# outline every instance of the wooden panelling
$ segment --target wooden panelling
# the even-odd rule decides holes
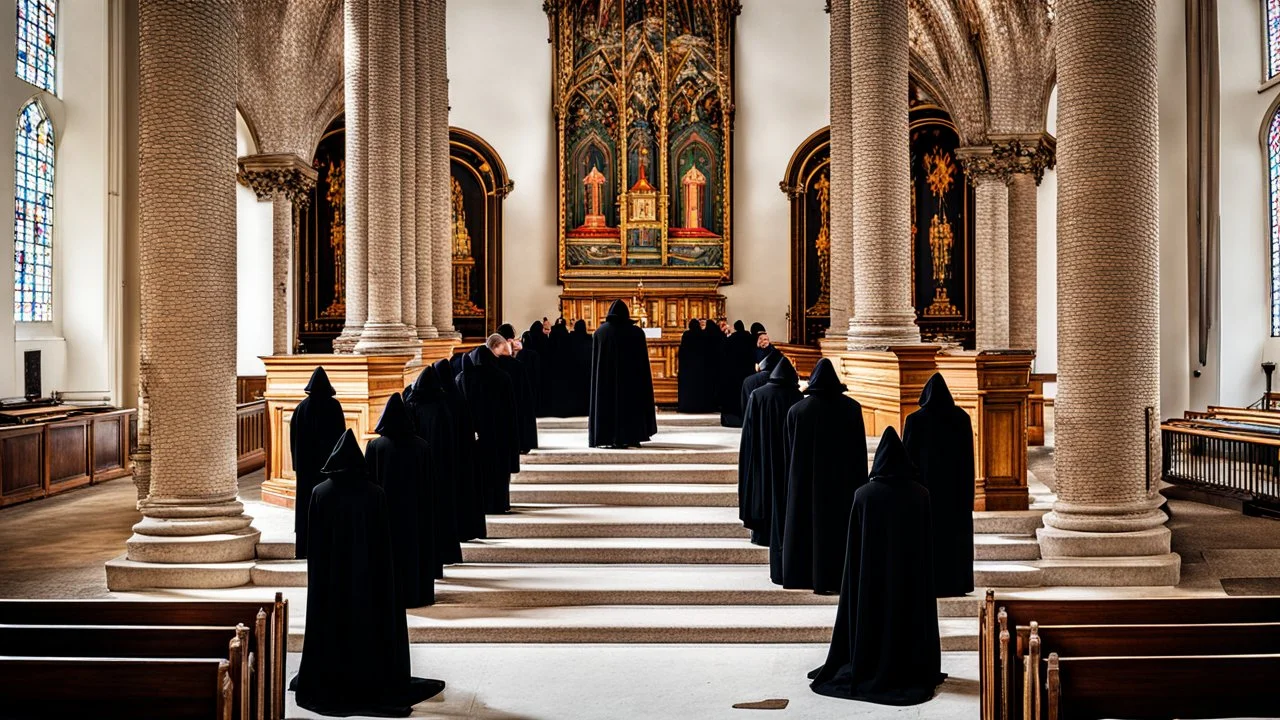
[[[45,463],[47,468],[49,490],[66,489],[87,484],[91,481],[90,464],[90,417],[80,417],[65,422],[53,423],[47,426]]]
[[[130,475],[133,469],[130,457],[132,424],[137,411],[126,409],[100,413],[77,415],[56,422],[38,423],[0,428],[0,506],[42,497],[66,490]]]
[[[44,453],[44,426],[23,426],[0,430],[0,506],[44,496],[46,490],[43,467]]]
[[[266,388],[266,376],[237,376],[237,405],[248,403],[262,398]]]
[[[239,476],[262,468],[266,463],[267,416],[265,399],[242,404],[237,407],[237,469]]]
[[[93,419],[93,462],[92,466],[95,482],[115,473],[125,471],[127,463],[127,416],[119,415]]]

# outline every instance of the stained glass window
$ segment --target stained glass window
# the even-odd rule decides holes
[[[1264,0],[1264,31],[1266,36],[1265,65],[1266,79],[1270,80],[1280,74],[1280,0]]]
[[[1267,159],[1269,174],[1270,230],[1271,304],[1271,337],[1280,337],[1280,108],[1271,116],[1267,136]]]
[[[19,79],[56,94],[56,24],[57,0],[17,0],[16,53],[16,74]]]
[[[15,211],[14,242],[14,319],[19,322],[46,322],[52,320],[52,255],[54,144],[52,124],[39,102],[33,99],[24,106],[19,114],[16,138]]]

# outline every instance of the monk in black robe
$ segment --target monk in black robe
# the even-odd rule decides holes
[[[521,335],[522,349],[518,359],[525,361],[524,353],[531,353],[531,378],[534,388],[536,417],[547,417],[551,415],[551,406],[553,392],[548,330],[542,321],[534,321],[528,330]]]
[[[929,492],[931,502],[934,584],[938,597],[962,596],[973,590],[974,529],[973,524],[974,494],[974,438],[969,414],[956,405],[941,374],[935,373],[924,387],[919,402],[921,409],[908,416],[904,428],[903,440],[921,483]]]
[[[706,387],[709,381],[705,356],[705,336],[700,323],[697,319],[690,319],[687,331],[683,331],[677,357],[678,363],[678,411],[682,413],[704,413],[712,410]]]
[[[305,390],[308,396],[299,403],[290,420],[290,437],[293,468],[296,474],[295,524],[295,558],[306,559],[308,552],[308,509],[312,491],[322,481],[321,470],[346,428],[344,413],[323,367],[316,367]]]
[[[426,366],[411,387],[412,392],[406,404],[417,436],[426,441],[431,450],[429,482],[434,513],[432,517],[438,560],[445,565],[462,562],[457,525],[460,511],[458,483],[455,467],[456,457],[455,423],[439,377],[433,366]]]
[[[440,360],[432,365],[440,382],[453,424],[455,446],[453,465],[456,507],[455,526],[458,540],[464,542],[487,536],[487,532],[483,502],[475,471],[476,445],[475,426],[469,409],[458,387],[450,361]]]
[[[914,471],[903,445],[893,428],[885,430],[874,459],[870,481],[857,491],[849,523],[845,569],[837,616],[826,664],[811,674],[811,688],[818,694],[890,705],[913,705],[928,701],[947,675],[940,671],[941,655],[937,609],[931,573],[920,571],[931,566],[930,507],[929,492],[913,480]]]
[[[595,332],[593,340],[591,385],[588,430],[590,447],[637,447],[657,433],[657,427],[651,371],[644,332],[631,320],[626,304],[619,300],[613,303],[605,320]]]
[[[427,442],[415,434],[413,423],[399,393],[395,393],[388,401],[374,431],[380,436],[369,441],[365,452],[369,479],[384,490],[389,508],[393,561],[398,595],[405,608],[419,607],[434,604],[434,579],[442,576],[442,559],[437,546],[435,520],[437,513],[433,487],[441,479],[433,473],[432,454]]]
[[[516,408],[519,449],[521,454],[525,454],[538,447],[537,434],[536,398],[533,381],[532,370],[537,363],[530,355],[524,362],[519,359],[518,354],[523,352],[523,348],[513,348],[514,330],[510,324],[499,325],[498,334],[508,342],[505,349],[494,345],[490,347],[497,358],[498,365],[511,379]]]
[[[790,361],[783,357],[773,369],[768,384],[752,393],[747,405],[741,439],[739,474],[740,519],[751,532],[751,543],[771,547],[774,502],[773,489],[775,483],[785,491],[788,466],[786,421],[789,410],[803,398],[798,385],[798,377]]]
[[[572,379],[569,375],[570,371],[570,354],[571,338],[565,318],[558,318],[553,324],[547,337],[546,350],[544,361],[544,372],[547,377],[549,415],[555,417],[569,417],[571,413],[571,393]]]
[[[783,358],[783,354],[771,348],[771,352],[761,358],[757,365],[758,371],[745,379],[742,384],[740,395],[740,401],[745,413],[750,396],[753,391],[767,384],[772,371]]]
[[[777,351],[771,343],[771,341],[763,324],[756,322],[752,324],[750,331],[753,337],[755,345],[755,357],[758,365],[766,356]]]
[[[742,322],[738,320],[735,324],[735,332],[724,341],[719,379],[721,395],[720,401],[721,425],[727,427],[743,427],[743,408],[741,404],[741,391],[743,380],[756,372],[755,343],[754,337],[747,332]]]
[[[782,585],[787,588],[807,588],[819,593],[839,592],[842,574],[849,515],[855,491],[867,481],[865,429],[860,404],[843,393],[847,389],[840,381],[830,360],[824,357],[817,364],[805,392],[808,396],[791,408],[787,420],[787,437],[790,450],[782,550]]]
[[[364,460],[353,432],[346,430],[321,472],[328,478],[314,489],[307,511],[311,530],[304,645],[299,672],[290,685],[299,706],[323,715],[404,717],[411,714],[412,706],[443,691],[444,682],[412,677],[404,598],[399,597],[393,558],[391,513],[383,489],[368,481]]]
[[[720,322],[713,318],[709,318],[705,320],[704,333],[704,371],[707,381],[705,385],[705,405],[713,412],[719,412],[721,407],[725,344],[727,337]]]
[[[570,402],[567,412],[568,417],[585,417],[589,414],[592,368],[593,336],[588,332],[585,320],[577,320],[570,336],[569,376],[568,391]]]
[[[477,436],[475,467],[476,480],[481,490],[485,514],[500,514],[510,511],[509,487],[511,473],[519,471],[519,440],[514,393],[511,380],[499,367],[493,351],[486,345],[474,349],[464,360],[464,368],[458,379],[458,385],[471,412]]]

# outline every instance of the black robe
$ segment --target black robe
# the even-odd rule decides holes
[[[735,332],[724,341],[720,374],[721,392],[720,407],[722,427],[742,427],[744,409],[741,404],[741,391],[743,380],[756,372],[755,337],[743,329],[735,329]]]
[[[464,361],[463,371],[458,377],[458,385],[471,412],[477,435],[475,463],[476,480],[481,490],[484,510],[488,514],[498,514],[510,511],[510,474],[519,471],[520,442],[513,387],[510,378],[498,367],[497,358],[488,347],[480,346],[472,351]]]
[[[974,450],[972,426],[968,413],[956,405],[942,376],[935,373],[923,389],[919,402],[921,409],[909,415],[904,425],[903,442],[918,473],[919,482],[929,491],[931,501],[934,583],[938,597],[960,596],[973,591],[974,528],[973,523],[974,493]]]
[[[441,479],[433,467],[433,455],[426,441],[415,434],[414,425],[400,395],[396,392],[388,401],[375,429],[379,436],[369,441],[365,450],[369,480],[384,490],[388,506],[397,591],[403,608],[419,607],[434,604],[434,579],[441,576],[441,556],[436,537],[437,498],[433,488]]]
[[[912,480],[914,472],[898,434],[890,427],[883,435],[875,457],[870,481],[857,491],[849,523],[845,569],[838,610],[826,664],[811,673],[811,688],[818,694],[890,705],[912,705],[926,702],[947,676],[940,671],[941,655],[937,609],[931,574],[920,570],[931,565],[930,506],[928,490]]]
[[[789,409],[803,398],[798,385],[798,377],[790,361],[784,358],[774,367],[768,384],[754,392],[746,407],[740,447],[739,474],[739,500],[740,518],[745,526],[752,531],[751,543],[771,547],[774,506],[773,488],[776,484],[785,491],[788,464],[786,430],[786,420]]]
[[[409,716],[412,706],[441,692],[444,682],[411,677],[406,614],[397,589],[388,501],[382,489],[368,480],[364,460],[353,432],[346,430],[322,471],[328,478],[314,489],[308,511],[311,533],[304,644],[299,671],[291,684],[299,706],[324,715]]]
[[[542,321],[536,321],[522,335],[523,350],[516,357],[522,361],[531,363],[530,372],[535,399],[535,417],[546,417],[551,415],[552,400],[554,391],[550,363],[549,337],[544,331]],[[526,352],[532,353],[528,358],[524,357]]]
[[[683,332],[678,352],[678,368],[677,372],[678,386],[678,411],[682,413],[706,413],[713,409],[707,389],[711,376],[707,374],[706,352],[706,337],[697,319],[691,319],[687,330]]]
[[[566,417],[587,417],[589,413],[592,370],[593,337],[587,330],[585,321],[578,320],[569,336],[568,375],[570,379],[568,383],[567,392],[569,400],[566,412]]]
[[[620,300],[613,303],[605,320],[595,332],[593,339],[591,385],[588,430],[590,447],[614,447],[637,446],[657,433],[657,426],[651,370],[644,333],[629,317],[627,306]]]
[[[430,484],[432,506],[435,512],[432,517],[438,561],[442,564],[453,564],[461,561],[458,530],[459,504],[458,474],[456,468],[456,443],[453,414],[450,409],[440,380],[433,366],[426,366],[411,387],[411,394],[406,403],[416,434],[425,441],[431,449]]]
[[[805,393],[809,396],[792,407],[787,416],[787,445],[790,450],[782,550],[782,585],[787,588],[807,588],[819,593],[839,592],[849,515],[855,491],[867,481],[865,429],[860,405],[846,395],[830,359],[823,358],[817,363]]]
[[[292,463],[296,476],[295,519],[295,558],[302,559],[308,556],[308,509],[313,489],[322,481],[321,470],[346,428],[344,413],[323,367],[316,367],[305,390],[308,396],[302,400],[294,411],[290,424]]]
[[[783,358],[781,353],[775,350],[762,357],[757,363],[758,371],[743,380],[740,395],[740,403],[744,410],[744,422],[745,420],[745,411],[748,405],[749,398],[752,392],[768,383],[772,371]]]
[[[554,417],[567,417],[570,404],[568,396],[570,385],[568,357],[570,352],[570,335],[563,317],[554,322],[548,335],[543,361],[546,386],[548,391],[548,415]]]
[[[708,318],[703,333],[703,350],[704,374],[708,381],[704,386],[705,392],[703,402],[710,412],[720,412],[723,390],[723,374],[725,344],[727,339],[718,322],[713,318]]]
[[[458,540],[463,542],[486,537],[487,533],[483,501],[475,470],[476,446],[475,426],[469,409],[458,387],[450,361],[439,360],[433,366],[441,385],[453,424],[454,436],[454,470],[456,507],[455,526]]]

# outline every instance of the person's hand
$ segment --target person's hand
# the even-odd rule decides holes
[[[756,347],[762,349],[767,347],[771,345],[769,335],[766,333],[762,333],[757,336]]]
[[[512,353],[518,352],[522,349],[522,345],[521,341],[514,339],[509,341],[511,347]]]

